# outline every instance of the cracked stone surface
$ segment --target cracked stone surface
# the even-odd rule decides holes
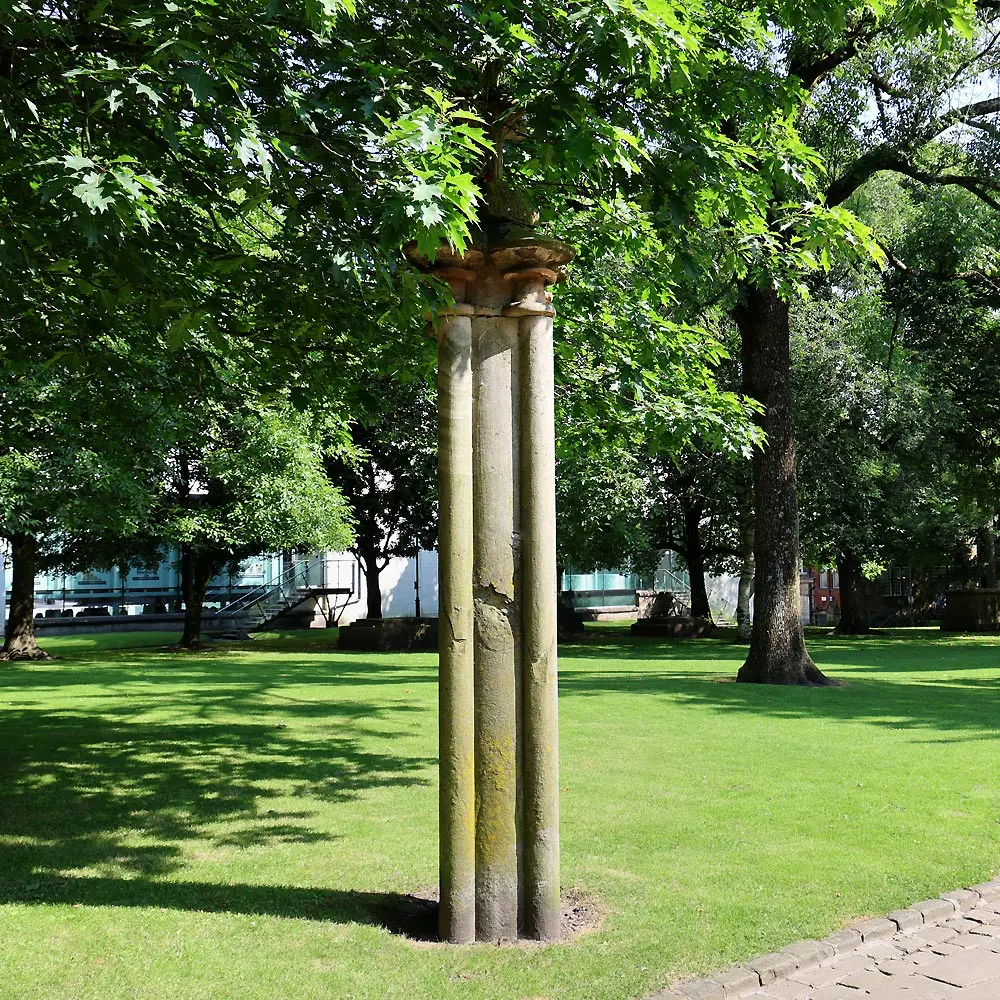
[[[838,1000],[869,996],[887,1000],[942,1000],[951,996],[963,1000],[1000,1000],[1000,925],[991,923],[1000,913],[999,904],[985,904],[944,921],[939,928],[952,934],[924,934],[930,941],[925,943],[912,931],[899,931],[876,942],[890,947],[874,948],[864,943],[856,950],[821,962],[812,969],[798,970],[781,983],[747,992],[743,996],[769,1000]],[[924,945],[916,950],[909,950],[915,942]]]
[[[946,901],[955,908],[948,914],[930,901],[890,915],[895,931],[887,934],[886,921],[863,921],[852,926],[853,939],[838,931],[824,942],[803,942],[780,953],[747,962],[739,970],[757,970],[761,983],[750,987],[729,969],[725,986],[721,975],[696,982],[680,983],[646,1000],[693,1000],[710,997],[768,1000],[860,1000],[863,996],[891,1000],[1000,1000],[1000,900],[989,890],[993,884],[978,893],[947,894]],[[785,973],[786,966],[798,960],[798,967]],[[830,956],[831,942],[837,946],[837,954]]]

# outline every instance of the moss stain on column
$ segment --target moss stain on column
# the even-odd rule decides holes
[[[516,450],[513,399],[517,390],[517,321],[488,314],[495,299],[506,301],[506,285],[486,280],[473,327],[474,417],[474,574],[476,711],[475,715],[477,831],[476,836],[476,879],[477,939],[487,941],[515,940],[518,930],[517,793],[517,694],[516,673],[519,656],[515,608],[515,486]]]
[[[440,869],[441,897],[439,931],[442,939],[460,944],[475,940],[475,826],[473,612],[472,577],[473,568],[472,401],[471,317],[467,315],[442,316],[438,332],[439,452],[439,509],[440,665],[439,669],[440,809]],[[470,307],[458,305],[455,310],[472,312]]]
[[[521,518],[523,542],[522,557],[522,654],[524,725],[523,735],[524,777],[525,933],[547,942],[559,939],[561,915],[560,888],[556,558],[554,469],[555,463],[552,317],[542,280],[529,284],[529,297],[521,301],[521,311],[538,310],[538,315],[525,315],[520,319],[521,411]]]

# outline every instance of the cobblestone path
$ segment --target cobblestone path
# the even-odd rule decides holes
[[[823,940],[804,942],[701,981],[677,984],[671,990],[655,994],[647,1000],[733,1000],[753,997],[762,1000],[858,1000],[862,997],[897,1000],[1000,1000],[1000,880],[967,890],[960,890],[891,914],[885,919],[861,921]]]

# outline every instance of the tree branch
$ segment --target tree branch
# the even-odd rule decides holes
[[[881,247],[891,265],[904,276],[922,278],[942,282],[959,281],[974,285],[984,285],[989,288],[1000,292],[1000,273],[991,273],[976,269],[958,272],[937,272],[919,268],[910,267],[902,261],[886,246]]]
[[[863,155],[839,178],[831,184],[827,191],[826,203],[832,207],[841,204],[861,187],[866,181],[879,172],[895,172],[925,184],[939,186],[958,186],[970,191],[991,207],[1000,211],[1000,200],[988,192],[1000,193],[1000,182],[988,178],[957,174],[936,174],[922,170],[914,165],[896,150],[887,145],[883,144]]]

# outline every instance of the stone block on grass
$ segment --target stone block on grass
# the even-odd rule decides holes
[[[718,983],[710,979],[705,979],[679,984],[674,989],[688,1000],[725,1000],[725,992],[723,987]]]
[[[763,986],[773,981],[786,978],[798,969],[798,963],[794,956],[783,953],[769,953],[746,963],[747,967],[757,973]]]
[[[1000,901],[1000,879],[988,882],[969,887],[979,895],[983,903],[994,903]]]
[[[897,926],[893,921],[883,918],[876,918],[857,921],[851,925],[851,929],[856,930],[861,936],[862,941],[866,942],[884,939],[892,936],[897,930]]]
[[[788,954],[797,960],[799,969],[805,969],[814,967],[826,959],[833,957],[836,953],[832,945],[825,941],[807,940],[789,946],[783,949],[783,954]]]
[[[939,898],[926,900],[915,904],[909,908],[921,913],[925,924],[933,924],[956,915],[957,907],[952,901]]]
[[[736,997],[749,990],[758,988],[760,984],[760,979],[757,973],[744,966],[733,966],[721,973],[713,974],[711,979],[723,986],[727,997]]]
[[[821,940],[830,945],[834,950],[835,954],[842,954],[856,949],[862,942],[861,934],[856,930],[850,928],[846,928],[835,932]]]
[[[906,933],[920,928],[923,924],[923,916],[919,911],[912,909],[902,909],[894,911],[888,915],[888,919],[894,922],[900,931]]]
[[[943,893],[940,898],[953,902],[960,912],[973,908],[979,902],[980,898],[979,893],[966,889],[962,889],[949,892]]]

